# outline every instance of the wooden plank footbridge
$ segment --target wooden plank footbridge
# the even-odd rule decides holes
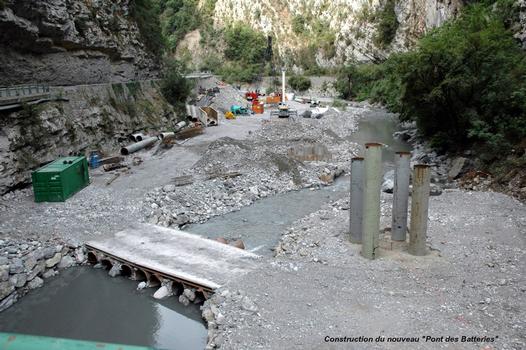
[[[136,280],[146,280],[149,286],[155,286],[166,280],[172,281],[181,285],[185,288],[194,288],[206,298],[216,289],[228,282],[255,269],[258,263],[259,256],[250,252],[190,233],[148,224],[142,224],[121,231],[110,237],[87,242],[88,261],[93,264],[100,263],[109,268],[117,263],[121,265],[122,274]]]

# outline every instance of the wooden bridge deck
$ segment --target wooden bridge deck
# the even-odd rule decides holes
[[[248,273],[254,269],[258,263],[259,255],[193,234],[148,224],[144,224],[118,232],[112,237],[87,242],[86,245],[89,251],[102,255],[159,277],[170,279],[183,284],[193,286],[206,292],[212,291],[238,276]]]

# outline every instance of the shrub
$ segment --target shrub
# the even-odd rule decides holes
[[[218,70],[224,81],[231,82],[252,82],[258,79],[262,74],[265,68],[265,64],[267,44],[267,39],[262,33],[254,30],[247,25],[238,23],[229,27],[224,30],[224,38],[226,46],[224,50],[224,55],[230,61]]]
[[[229,62],[221,67],[219,70],[219,73],[224,81],[229,83],[240,82],[244,82],[249,83],[253,82],[257,80],[261,74],[261,65],[255,64],[245,64],[241,62]]]
[[[393,40],[396,34],[399,24],[396,16],[395,9],[395,0],[387,0],[386,4],[385,4],[381,10],[379,10],[375,17],[378,22],[376,27],[377,31],[374,41],[377,46],[384,48],[388,46]]]
[[[257,32],[247,25],[239,23],[225,29],[224,36],[226,47],[224,52],[227,59],[234,61],[241,61],[245,63],[255,64],[264,62],[267,45],[267,41],[265,36],[261,32]]]
[[[167,39],[169,47],[173,49],[176,47],[180,40],[182,40],[187,33],[198,28],[202,22],[201,16],[197,6],[197,0],[166,0],[168,1],[160,1],[162,33]],[[206,4],[205,10],[209,10],[208,6],[212,6],[212,4]]]
[[[159,59],[164,49],[165,43],[159,19],[160,9],[156,1],[150,0],[136,0],[132,3],[130,11],[131,15],[135,20],[139,29],[141,36],[146,47]]]
[[[305,29],[305,26],[306,22],[305,17],[304,17],[300,15],[295,15],[292,20],[292,29],[295,34],[300,34],[304,33]]]
[[[190,81],[183,76],[184,66],[179,62],[173,59],[168,59],[165,63],[162,73],[161,87],[161,91],[166,100],[171,104],[179,111],[184,110],[186,99],[190,95],[192,87]]]
[[[291,76],[288,81],[289,85],[295,90],[300,92],[308,90],[311,86],[311,81],[308,77],[295,75],[296,76]]]

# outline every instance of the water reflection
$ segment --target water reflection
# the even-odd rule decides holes
[[[0,331],[66,338],[134,345],[153,346],[164,349],[202,349],[206,344],[206,329],[201,319],[198,307],[184,307],[174,298],[170,298],[160,304],[150,296],[155,290],[135,291],[136,283],[124,278],[109,278],[106,271],[86,267],[68,269],[59,276],[46,281],[44,288],[33,291],[9,309],[0,314]]]

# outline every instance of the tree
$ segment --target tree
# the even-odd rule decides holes
[[[166,100],[178,110],[184,110],[186,99],[190,95],[192,87],[191,83],[183,76],[184,69],[183,65],[175,59],[170,59],[165,62],[162,74],[161,87],[161,91]]]

